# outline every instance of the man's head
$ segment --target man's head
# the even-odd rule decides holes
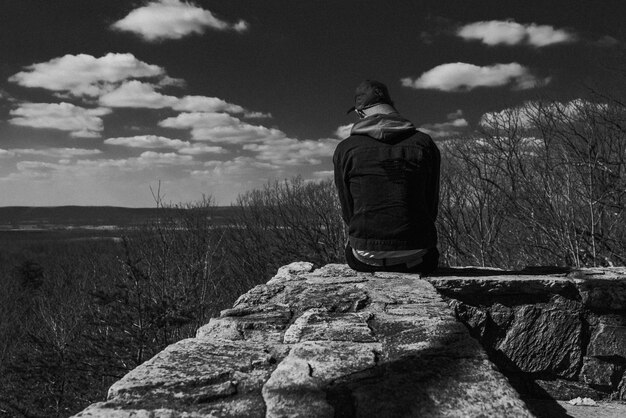
[[[365,80],[356,88],[355,95],[355,109],[361,110],[374,105],[382,103],[393,105],[393,102],[390,97],[386,86],[380,82],[372,80]]]

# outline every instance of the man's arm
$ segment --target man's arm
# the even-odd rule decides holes
[[[437,146],[433,140],[432,145],[433,152],[432,171],[432,182],[430,188],[432,199],[431,198],[432,203],[431,212],[433,215],[433,221],[437,219],[439,203],[440,181],[440,165],[441,159],[440,152]]]
[[[353,201],[350,193],[347,172],[347,165],[345,161],[345,156],[340,151],[338,146],[333,156],[334,174],[334,179],[338,194],[338,195],[342,210],[342,217],[345,223],[348,225],[353,213]]]

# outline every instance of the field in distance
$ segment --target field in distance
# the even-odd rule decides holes
[[[10,207],[0,207],[0,231],[35,231],[68,230],[78,229],[83,230],[109,230],[126,229],[141,225],[164,216],[173,215],[171,212],[181,211],[186,209],[166,208],[133,208],[106,206],[70,206],[48,207],[32,207],[12,206]],[[202,209],[215,225],[227,224],[235,208],[229,207],[216,207]]]

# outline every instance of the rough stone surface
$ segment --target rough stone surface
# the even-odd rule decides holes
[[[543,308],[529,305],[517,306],[513,311],[513,320],[504,338],[496,345],[496,349],[511,362],[514,368],[528,373],[551,372],[559,376],[570,378],[575,376],[582,358],[581,335],[582,324],[577,312],[554,308]]]
[[[593,330],[588,350],[588,355],[595,356],[603,356],[608,357],[613,356],[617,356],[626,362],[626,326],[614,326],[601,323]]]
[[[486,349],[492,360],[515,382],[515,386],[526,396],[550,396],[564,400],[577,396],[587,396],[596,399],[621,397],[618,387],[626,366],[626,268],[605,268],[562,271],[537,271],[532,275],[525,273],[487,271],[482,275],[469,275],[462,269],[453,269],[452,276],[434,277],[428,279],[441,293],[449,298],[457,316]]]
[[[595,389],[583,383],[576,381],[561,379],[556,379],[551,380],[537,379],[534,382],[541,391],[548,397],[560,400],[570,400],[578,397],[585,398],[590,398],[595,400],[599,400],[606,398],[606,394]]]
[[[609,362],[593,357],[585,357],[583,360],[583,365],[580,373],[581,381],[587,384],[598,387],[612,387],[617,386],[624,372],[624,366]]]
[[[625,372],[618,386],[617,398],[623,401],[626,401],[626,374]]]
[[[533,401],[530,406],[532,411],[539,418],[605,418],[621,418],[626,417],[626,404],[615,402],[608,402],[598,401],[596,406],[592,406],[572,405],[566,401],[560,401],[556,402],[552,401],[541,400],[539,401]]]
[[[580,295],[584,305],[594,310],[603,311],[611,310],[616,311],[622,311],[626,310],[626,268],[620,267],[618,268],[588,269],[583,269],[572,272],[568,275],[574,282]]]
[[[234,308],[225,310],[221,312],[220,318],[212,318],[208,324],[198,329],[196,336],[199,338],[223,338],[233,340],[251,340],[280,342],[282,334],[287,327],[293,315],[288,305],[280,304],[268,304],[256,306],[242,303]]]
[[[270,376],[277,362],[272,346],[260,343],[245,341],[186,339],[172,345],[138,367],[117,382],[109,389],[107,402],[96,404],[77,415],[79,417],[176,417],[183,416],[196,417],[219,416],[228,417],[241,416],[260,417],[264,416],[264,404],[261,394],[262,385]]]
[[[416,275],[383,273],[369,274],[357,273],[342,265],[329,265],[315,271],[310,263],[295,263],[284,267],[266,284],[257,286],[239,298],[232,307],[198,330],[196,338],[184,340],[174,344],[134,370],[111,387],[107,401],[92,405],[77,416],[86,417],[331,417],[335,416],[356,417],[475,417],[486,416],[529,417],[533,416],[466,327],[455,319],[449,306],[429,283]]]
[[[493,269],[450,269],[426,280],[411,274],[380,273],[370,274],[356,273],[344,265],[332,264],[314,271],[312,263],[298,262],[280,268],[274,278],[239,297],[231,309],[227,309],[198,330],[196,337],[173,344],[111,386],[107,401],[92,405],[76,416],[82,417],[145,418],[256,417],[562,417],[574,409],[550,399],[535,401],[533,397],[567,400],[578,397],[626,399],[625,353],[626,269],[532,270],[509,272]],[[616,402],[597,411],[620,411]],[[492,361],[496,362],[509,378],[505,378]],[[624,415],[588,415],[608,418]],[[511,384],[524,395],[524,403]]]
[[[377,341],[367,323],[367,321],[372,315],[356,313],[329,313],[322,309],[316,309],[314,308],[307,311],[297,319],[284,335],[283,342],[288,344],[304,341],[326,340],[337,341],[370,342]]]

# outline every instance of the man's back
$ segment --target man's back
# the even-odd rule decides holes
[[[339,144],[334,155],[336,181],[342,205],[344,219],[349,226],[350,241],[353,248],[375,250],[402,250],[434,247],[437,241],[434,223],[437,215],[440,155],[437,148],[429,136],[413,129],[382,140],[363,135],[352,135]]]
[[[357,87],[354,108],[361,118],[351,129],[351,135],[339,144],[333,157],[335,180],[341,205],[343,218],[349,228],[349,242],[346,248],[346,258],[350,266],[360,271],[416,271],[429,272],[436,267],[438,258],[435,222],[438,205],[440,153],[430,136],[416,130],[415,126],[395,110],[386,88],[382,83],[367,80]]]

